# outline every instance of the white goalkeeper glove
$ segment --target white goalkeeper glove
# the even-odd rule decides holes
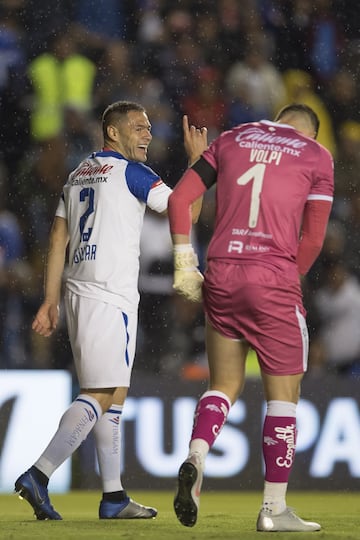
[[[174,246],[174,279],[173,288],[182,296],[193,302],[200,302],[202,299],[202,284],[204,279],[202,274],[198,269],[198,258],[191,244],[178,244]]]

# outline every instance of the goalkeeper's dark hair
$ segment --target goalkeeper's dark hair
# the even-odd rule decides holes
[[[102,129],[104,140],[108,139],[107,138],[107,129],[109,125],[113,125],[126,116],[128,112],[134,111],[139,112],[146,112],[144,107],[136,102],[126,101],[117,101],[108,106],[105,110],[102,116]]]
[[[276,116],[274,121],[279,121],[286,115],[293,114],[297,114],[306,115],[309,119],[314,129],[315,134],[315,138],[317,137],[319,129],[320,123],[318,116],[312,108],[304,104],[298,103],[293,103],[284,107],[280,110]]]

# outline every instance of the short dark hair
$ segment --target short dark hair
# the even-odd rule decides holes
[[[107,137],[107,127],[112,124],[116,123],[130,111],[145,112],[145,108],[141,105],[135,102],[127,101],[117,101],[108,106],[105,110],[102,116],[102,126],[103,136],[105,140]]]
[[[275,117],[275,121],[279,121],[284,115],[291,113],[296,113],[303,114],[307,115],[314,129],[315,134],[315,138],[317,137],[319,129],[320,123],[318,116],[312,108],[304,104],[298,103],[292,103],[282,108]]]

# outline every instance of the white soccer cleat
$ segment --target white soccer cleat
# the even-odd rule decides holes
[[[321,525],[315,522],[305,521],[298,517],[291,508],[287,507],[283,512],[277,515],[272,515],[268,512],[262,509],[259,514],[257,521],[256,529],[257,531],[272,532],[313,532],[321,530]]]
[[[196,522],[200,503],[200,493],[203,476],[201,464],[201,459],[198,453],[195,452],[189,456],[181,466],[178,475],[178,490],[174,499],[174,509],[177,517],[181,524],[190,527],[194,526]]]

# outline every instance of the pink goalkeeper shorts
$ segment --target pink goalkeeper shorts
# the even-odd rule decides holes
[[[210,325],[221,334],[231,339],[246,339],[252,348],[256,351],[261,370],[271,375],[290,375],[306,372],[308,357],[308,332],[305,318],[306,312],[303,306],[300,283],[287,280],[284,274],[262,265],[239,265],[210,260],[206,271],[203,289],[205,311]]]

